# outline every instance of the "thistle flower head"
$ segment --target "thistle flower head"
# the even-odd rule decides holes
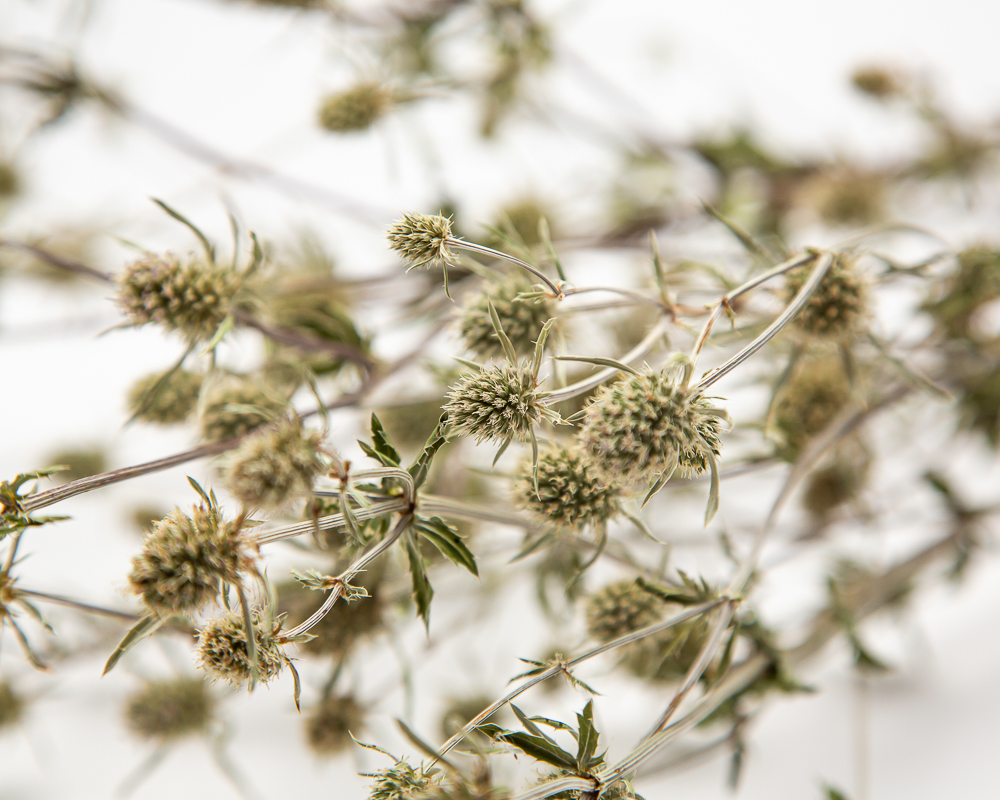
[[[249,377],[241,377],[233,375],[212,384],[207,390],[201,417],[201,434],[206,441],[218,441],[241,436],[261,425],[273,421],[286,406],[288,401],[275,390]]]
[[[500,442],[511,440],[528,441],[534,425],[544,419],[557,420],[557,415],[541,403],[547,393],[539,391],[532,369],[526,366],[492,365],[463,376],[447,393],[448,400],[442,408],[447,414],[450,428],[458,434],[473,436],[478,443],[486,440]]]
[[[325,469],[319,450],[323,435],[318,431],[306,429],[298,418],[282,420],[274,427],[259,431],[242,441],[237,449],[228,457],[226,469],[226,484],[231,493],[247,507],[253,506],[268,509],[276,509],[286,505],[291,500],[311,491],[314,479]]]
[[[666,373],[648,370],[638,375],[627,375],[616,382],[599,390],[586,410],[578,441],[589,460],[588,468],[600,481],[619,486],[631,486],[657,477],[675,463],[681,475],[702,474],[710,465],[710,460],[717,459],[721,450],[721,434],[725,415],[718,411],[702,396],[673,382]]]
[[[135,734],[145,739],[171,740],[205,731],[213,720],[214,700],[203,679],[179,678],[177,679],[152,682],[131,696],[127,702],[125,713],[127,727]]]
[[[311,750],[320,755],[334,755],[352,743],[352,734],[358,734],[363,724],[363,709],[352,696],[332,696],[324,699],[315,707],[306,721],[307,740]]]
[[[237,611],[208,622],[199,632],[199,665],[214,679],[224,679],[238,688],[248,682],[251,676],[251,664],[249,656],[243,615]],[[281,623],[275,622],[270,628],[264,625],[264,616],[259,608],[253,608],[250,613],[255,634],[260,681],[265,684],[280,673],[286,658],[276,636]]]
[[[177,508],[154,525],[144,538],[142,552],[133,559],[129,581],[132,590],[139,595],[147,608],[158,615],[195,612],[217,596],[222,583],[237,584],[241,574],[255,569],[255,548],[242,533],[242,519],[225,520],[217,506],[198,505],[188,515]]]
[[[854,260],[843,254],[838,254],[821,282],[794,320],[793,324],[807,335],[828,338],[849,338],[861,329],[869,312],[869,283],[857,269]],[[810,267],[801,267],[787,273],[784,294],[787,303],[795,296],[809,277]]]
[[[452,238],[451,219],[446,216],[404,213],[403,218],[388,228],[387,234],[391,247],[407,261],[411,263],[411,268],[420,267],[431,264],[436,261],[451,263],[455,258],[448,246]]]
[[[537,493],[535,487],[533,465],[529,462],[523,463],[515,480],[513,492],[516,502],[539,520],[559,530],[575,530],[604,523],[620,511],[620,490],[597,479],[588,468],[588,462],[579,451],[556,444],[546,448],[539,457],[537,473]]]
[[[483,359],[498,359],[504,356],[504,350],[492,323],[489,308],[490,301],[495,308],[503,329],[513,345],[516,354],[521,357],[531,357],[535,348],[535,343],[544,324],[550,319],[555,318],[555,300],[548,296],[520,300],[517,295],[533,292],[532,284],[520,273],[512,273],[501,280],[490,280],[481,291],[469,294],[460,313],[459,324],[461,336],[468,350]]]
[[[138,380],[129,390],[128,407],[134,418],[157,425],[172,425],[180,423],[187,419],[196,407],[203,380],[201,374],[182,369],[177,369],[166,376],[156,372]]]
[[[368,800],[415,800],[425,798],[430,791],[441,784],[442,774],[434,768],[426,769],[421,765],[415,769],[406,762],[401,760],[391,767],[369,775],[375,780]]]
[[[325,130],[336,133],[346,133],[366,130],[381,119],[394,103],[395,98],[392,92],[380,84],[373,82],[364,82],[342,92],[330,94],[323,100],[318,113],[319,123]]]
[[[773,406],[774,424],[779,440],[779,455],[793,461],[809,440],[827,427],[847,402],[850,396],[850,388],[843,364],[839,358],[830,356],[803,361],[798,365],[791,379],[778,395]]]
[[[155,323],[183,334],[188,341],[198,342],[210,339],[229,312],[231,302],[241,284],[241,275],[233,268],[196,259],[183,261],[170,254],[159,256],[150,254],[128,266],[119,280],[118,301],[130,324],[137,327],[150,323]]]
[[[4,681],[0,683],[0,731],[18,724],[22,719],[25,708],[25,703],[23,699],[8,682]]]
[[[588,635],[601,642],[606,642],[654,623],[660,619],[662,611],[662,601],[651,593],[642,588],[636,581],[626,580],[608,585],[590,597],[587,604],[586,614]]]

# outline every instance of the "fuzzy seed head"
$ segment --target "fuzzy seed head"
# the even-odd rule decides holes
[[[451,219],[445,216],[407,213],[387,230],[387,235],[391,247],[415,268],[431,264],[436,261],[450,263],[455,259],[449,247],[449,242],[452,238]]]
[[[135,418],[152,424],[168,426],[178,424],[186,420],[192,413],[196,407],[203,380],[201,374],[182,369],[176,369],[157,387],[162,377],[161,373],[153,373],[137,381],[130,389],[128,401],[129,410]]]
[[[842,254],[838,253],[824,278],[792,322],[798,329],[811,336],[840,339],[850,338],[861,330],[869,313],[869,283],[858,271],[853,260]],[[802,267],[787,273],[784,294],[785,301],[790,302],[810,276],[810,267]]]
[[[447,394],[448,400],[442,408],[447,414],[450,428],[458,434],[472,436],[479,442],[487,440],[501,443],[508,440],[527,441],[534,424],[554,415],[540,403],[544,396],[538,389],[530,368],[523,366],[493,365],[462,377]]]
[[[224,679],[238,688],[249,681],[251,673],[243,615],[237,611],[208,622],[199,632],[199,665],[214,679]],[[251,615],[256,640],[260,682],[266,683],[278,675],[284,664],[285,656],[276,637],[279,625],[275,624],[269,629],[265,628],[262,611],[258,608],[252,608]]]
[[[431,790],[440,785],[442,777],[436,769],[425,770],[422,765],[415,769],[404,761],[399,761],[394,766],[377,772],[371,775],[374,779],[374,786],[368,800],[423,800]]]
[[[241,533],[241,520],[225,520],[219,509],[198,505],[187,515],[178,508],[156,523],[144,538],[142,552],[133,559],[129,580],[132,591],[140,596],[145,606],[152,612],[164,615],[195,612],[217,597],[221,582],[235,584],[239,582],[241,573],[255,571],[255,548]]]
[[[492,280],[480,291],[469,295],[460,313],[459,327],[462,339],[467,349],[482,359],[499,359],[504,357],[503,348],[492,324],[488,304],[492,302],[505,333],[511,341],[518,356],[530,357],[534,354],[535,343],[542,328],[548,320],[555,317],[555,300],[548,297],[533,299],[516,299],[519,294],[533,291],[532,283],[518,273],[514,273],[502,280]]]
[[[257,432],[243,441],[227,460],[226,481],[228,490],[246,507],[258,507],[269,510],[279,509],[293,500],[310,492],[316,477],[324,471],[325,465],[318,451],[323,437],[320,432],[304,428],[299,419],[284,419],[274,427]]]
[[[607,642],[652,624],[661,618],[662,602],[652,594],[646,591],[634,581],[626,580],[608,585],[589,598],[586,611],[588,635],[601,642]]]
[[[723,423],[707,399],[673,383],[665,373],[649,371],[639,375],[627,375],[616,382],[599,390],[586,410],[578,440],[589,461],[588,468],[599,480],[620,487],[632,486],[658,477],[676,458],[678,472],[683,476],[700,474],[708,470],[710,459],[717,459],[720,453]]]
[[[544,449],[538,460],[538,492],[535,491],[532,465],[530,461],[523,463],[515,480],[513,492],[516,502],[534,517],[558,530],[572,531],[603,524],[620,511],[620,493],[618,489],[597,479],[588,468],[588,462],[578,450],[556,445]]]
[[[182,333],[189,342],[206,341],[212,337],[229,311],[232,299],[239,288],[241,277],[237,271],[229,267],[194,259],[182,261],[170,254],[159,256],[150,254],[128,266],[119,280],[118,301],[130,324],[137,327],[150,323],[160,324],[168,329]]]
[[[851,76],[851,83],[855,89],[875,99],[883,101],[906,94],[906,87],[904,77],[888,68],[881,66],[873,65],[857,69]]]
[[[346,133],[366,130],[381,119],[394,103],[393,93],[377,83],[371,82],[364,82],[342,92],[329,95],[323,100],[318,113],[319,125],[326,130],[335,133]]]
[[[818,434],[830,424],[850,398],[850,386],[842,363],[839,358],[831,356],[826,358],[810,359],[799,364],[792,378],[779,394],[774,403],[774,421],[779,440],[779,454],[792,462],[810,439]]]
[[[307,740],[310,747],[316,754],[325,756],[334,755],[340,752],[352,743],[352,733],[357,735],[363,725],[363,709],[352,696],[332,696],[323,700],[314,709],[306,721]]]
[[[179,678],[177,679],[152,682],[130,697],[126,704],[125,715],[127,727],[140,738],[162,740],[174,740],[185,736],[204,732],[212,721],[215,702],[202,679]]]
[[[242,436],[260,425],[273,421],[287,405],[287,399],[281,396],[274,390],[249,377],[245,378],[231,376],[211,385],[208,389],[201,417],[201,434],[206,441],[217,441]]]
[[[0,732],[16,725],[21,721],[25,708],[25,703],[22,697],[14,691],[13,687],[8,682],[4,681],[0,683]]]

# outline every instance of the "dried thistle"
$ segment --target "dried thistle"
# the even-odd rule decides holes
[[[143,738],[165,741],[205,732],[214,718],[215,701],[202,679],[179,678],[175,679],[151,682],[129,698],[125,710],[126,725],[134,733]]]
[[[249,656],[243,615],[238,611],[210,621],[199,631],[199,665],[214,679],[224,679],[238,688],[251,679],[251,664]],[[265,618],[260,608],[251,608],[251,619],[253,623],[259,673],[258,680],[264,684],[279,674],[286,660],[277,636],[281,621],[276,621],[269,626],[265,625]]]
[[[842,361],[833,355],[822,358],[808,359],[798,364],[791,379],[775,399],[772,411],[779,455],[793,462],[808,441],[827,427],[849,400],[851,390]]]
[[[332,696],[323,699],[314,709],[306,721],[307,740],[310,747],[317,754],[326,756],[337,754],[352,743],[352,734],[357,735],[363,726],[364,712],[359,703],[352,696]]]
[[[347,90],[325,96],[318,113],[318,120],[321,127],[328,131],[336,133],[346,133],[366,130],[381,119],[392,107],[397,99],[394,93],[376,82],[362,82]]]
[[[287,405],[287,399],[272,388],[248,376],[234,376],[226,377],[210,386],[207,390],[201,415],[201,434],[206,441],[217,441],[242,436],[260,425],[274,421]]]
[[[135,382],[129,391],[128,403],[129,409],[134,418],[157,425],[174,425],[185,421],[193,412],[197,404],[203,380],[201,374],[182,369],[177,369],[166,375],[155,373],[146,376]]]
[[[662,601],[654,595],[641,587],[636,581],[625,580],[606,586],[588,599],[586,611],[587,630],[589,635],[600,642],[606,642],[654,623],[659,620],[662,614]]]
[[[222,584],[239,584],[242,573],[255,572],[255,547],[243,533],[243,517],[227,521],[216,506],[196,505],[188,515],[176,507],[168,516],[154,524],[152,529],[144,538],[142,552],[133,559],[129,581],[132,591],[139,595],[148,610],[160,615],[195,612],[217,597]]]
[[[548,296],[519,299],[518,295],[533,292],[533,285],[520,273],[513,273],[502,279],[489,281],[482,290],[468,295],[460,314],[459,324],[461,336],[466,348],[477,356],[484,359],[498,359],[504,355],[504,349],[492,323],[488,304],[493,303],[503,329],[519,357],[529,357],[533,354],[539,333],[547,321],[555,317],[556,302]]]
[[[375,779],[369,800],[424,800],[432,790],[440,786],[443,776],[439,771],[433,768],[426,769],[421,765],[415,769],[406,762],[401,760],[391,767],[365,776]]]
[[[318,431],[304,428],[298,417],[282,420],[275,426],[255,433],[241,442],[239,446],[227,459],[225,473],[227,488],[245,507],[258,507],[271,510],[281,508],[296,498],[311,492],[315,478],[325,470],[325,463],[319,452],[323,435]]]
[[[855,261],[843,253],[837,254],[826,275],[795,319],[793,324],[800,330],[809,335],[826,338],[844,339],[852,337],[861,330],[870,312],[869,283],[857,269]],[[811,270],[805,267],[787,272],[783,299],[789,303],[806,282]]]
[[[150,254],[128,266],[119,280],[118,301],[130,324],[137,327],[152,323],[160,324],[169,330],[181,332],[189,342],[201,342],[211,339],[227,315],[242,280],[240,273],[232,267],[193,258],[183,261],[169,253],[161,256]]]
[[[579,451],[556,444],[544,449],[538,460],[537,471],[537,492],[535,484],[535,471],[531,462],[524,462],[516,477],[513,488],[515,502],[542,522],[556,529],[570,531],[603,524],[620,512],[620,492],[617,488],[597,479],[588,468],[588,462]]]
[[[449,246],[453,238],[451,223],[451,218],[438,215],[428,215],[420,213],[404,213],[403,218],[388,228],[387,235],[391,247],[410,263],[410,269],[426,266],[437,261],[446,266],[454,262],[455,257]]]

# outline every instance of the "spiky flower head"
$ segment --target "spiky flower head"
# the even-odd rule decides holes
[[[394,103],[395,99],[393,92],[376,82],[362,82],[347,90],[326,96],[322,102],[318,114],[319,123],[325,130],[336,133],[346,133],[366,130],[381,119]]]
[[[468,295],[460,314],[459,325],[462,339],[468,350],[483,359],[498,359],[504,356],[504,350],[492,323],[489,308],[491,301],[496,311],[504,332],[510,340],[517,355],[521,357],[529,357],[533,354],[539,333],[547,321],[554,318],[556,301],[548,296],[520,299],[518,295],[533,292],[533,285],[520,273],[512,273],[501,280],[489,280],[482,290]]]
[[[448,400],[443,407],[448,416],[448,425],[456,434],[473,436],[478,443],[486,440],[503,443],[509,440],[526,441],[531,437],[534,425],[545,419],[558,420],[558,415],[541,403],[548,394],[539,390],[532,369],[526,366],[492,365],[463,376],[447,393]]]
[[[199,665],[214,679],[224,679],[238,688],[251,679],[251,664],[248,652],[247,639],[242,612],[237,611],[210,621],[200,630],[198,647]],[[253,608],[250,613],[255,635],[259,680],[265,684],[280,673],[286,658],[277,637],[280,626],[278,620],[266,626],[263,612],[258,608]]]
[[[352,734],[358,734],[363,724],[363,709],[352,696],[332,696],[324,699],[314,708],[306,721],[306,731],[308,744],[313,751],[320,755],[334,755],[352,743]]]
[[[141,597],[144,604],[151,612],[164,615],[197,611],[217,596],[222,583],[239,584],[241,574],[255,571],[255,547],[242,531],[243,519],[225,520],[217,506],[196,505],[188,515],[176,508],[164,518],[156,522],[144,538],[142,552],[133,559],[129,581],[132,590]]]
[[[204,732],[212,721],[215,701],[202,678],[179,678],[175,679],[151,682],[128,699],[125,710],[126,725],[134,734],[146,739],[169,740]]]
[[[800,330],[809,335],[827,338],[849,338],[861,330],[869,313],[869,284],[865,277],[859,272],[853,259],[842,253],[836,255],[824,278],[795,318],[793,324]],[[811,267],[800,267],[787,273],[783,297],[788,302],[797,294],[809,277]]]
[[[22,697],[14,691],[13,687],[6,681],[0,681],[0,731],[18,724],[22,719],[25,707],[25,703]]]
[[[554,444],[544,449],[538,460],[536,493],[533,467],[530,461],[523,463],[514,482],[513,493],[517,503],[540,521],[558,530],[575,530],[602,524],[620,512],[620,491],[615,487],[597,479],[589,468],[587,459],[576,449]]]
[[[227,488],[246,507],[258,507],[271,510],[283,507],[292,500],[310,492],[316,477],[324,471],[325,463],[319,452],[323,435],[318,431],[305,428],[297,417],[282,420],[275,426],[259,431],[242,441],[237,449],[229,455],[225,472]]]
[[[162,256],[150,254],[128,266],[119,280],[118,302],[133,327],[156,323],[183,334],[189,342],[206,341],[213,336],[229,312],[232,300],[239,288],[242,280],[240,273],[228,265],[221,265],[194,258],[182,260],[169,253]]]
[[[138,380],[129,391],[128,406],[134,418],[157,425],[172,425],[181,423],[189,417],[196,407],[203,380],[201,374],[182,369],[177,369],[165,376],[160,373],[153,373]]]
[[[241,436],[261,425],[273,421],[287,405],[287,398],[281,395],[274,389],[249,376],[244,377],[232,375],[213,383],[207,390],[201,415],[201,434],[206,441],[218,441]]]
[[[780,455],[788,460],[794,460],[809,440],[828,426],[849,400],[851,391],[842,360],[833,356],[805,360],[798,364],[794,373],[788,384],[781,389],[773,405],[774,430],[777,435]]]
[[[390,226],[387,232],[390,246],[415,268],[425,266],[437,261],[447,264],[454,261],[454,255],[448,246],[453,238],[450,218],[439,215],[428,215],[420,213],[404,213],[402,219]]]
[[[421,765],[415,769],[406,762],[401,760],[391,767],[366,776],[375,780],[368,800],[423,800],[431,790],[440,785],[443,775],[434,768],[426,769]]]
[[[601,642],[606,642],[653,624],[661,618],[663,602],[658,598],[644,589],[636,581],[626,580],[607,585],[589,598],[586,611],[588,635]]]
[[[578,440],[589,461],[588,468],[599,480],[620,487],[629,487],[658,477],[676,463],[678,472],[683,476],[701,474],[710,468],[710,462],[718,458],[721,450],[720,436],[726,416],[701,395],[674,382],[668,374],[647,369],[644,373],[625,376],[614,383],[599,390],[585,412]]]

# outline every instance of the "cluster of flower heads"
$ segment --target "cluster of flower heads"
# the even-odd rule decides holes
[[[221,679],[240,687],[252,680],[251,661],[243,615],[238,610],[207,622],[200,630],[198,644],[199,664],[213,679]],[[287,660],[278,637],[280,629],[280,620],[270,621],[261,609],[254,607],[251,612],[258,671],[257,680],[264,684],[279,674]]]
[[[571,530],[602,525],[620,512],[621,492],[617,487],[597,479],[588,467],[588,461],[577,449],[555,444],[544,449],[537,462],[537,473],[530,462],[524,462],[515,480],[513,491],[516,502],[544,524],[559,530]],[[537,474],[537,491],[534,483]]]
[[[504,332],[510,340],[518,357],[530,358],[533,354],[538,336],[546,322],[555,317],[555,300],[547,296],[522,298],[518,296],[534,292],[531,282],[519,272],[514,272],[502,279],[489,280],[482,290],[468,295],[461,311],[459,321],[460,333],[465,347],[477,356],[484,359],[498,359],[504,356],[503,347],[492,324],[489,308],[490,302],[494,306]]]
[[[242,575],[256,573],[256,547],[243,532],[243,517],[227,521],[215,505],[200,504],[186,514],[177,508],[164,518],[156,522],[144,538],[142,552],[133,559],[129,581],[132,591],[139,595],[148,610],[158,615],[194,613],[218,597],[223,584],[239,585]]]
[[[169,330],[182,333],[189,342],[201,342],[211,338],[230,311],[232,302],[242,282],[242,274],[232,267],[196,258],[180,259],[170,254],[160,255],[150,254],[128,266],[119,280],[118,302],[133,327],[155,322]]]
[[[320,454],[322,435],[319,431],[304,428],[299,418],[280,420],[276,425],[257,432],[242,441],[238,448],[228,456],[225,476],[228,489],[245,507],[258,507],[271,510],[284,507],[292,500],[305,495],[311,491],[315,478],[324,471],[326,465]]]
[[[845,254],[837,254],[826,275],[796,317],[793,324],[804,333],[819,337],[843,339],[851,338],[862,329],[870,311],[869,282],[859,271],[854,260]],[[785,300],[790,301],[808,280],[810,267],[801,267],[787,273],[784,290]]]
[[[588,466],[593,475],[610,484],[627,488],[655,479],[674,468],[683,476],[702,474],[718,459],[721,449],[720,435],[728,415],[714,407],[697,391],[683,387],[672,378],[669,370],[658,372],[648,369],[643,373],[626,375],[614,383],[599,390],[585,412],[578,440],[589,461]]]

